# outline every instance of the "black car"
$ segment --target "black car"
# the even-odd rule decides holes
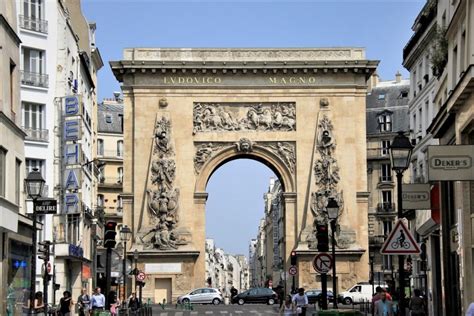
[[[314,290],[309,290],[304,293],[307,295],[309,304],[317,304],[319,301],[321,297],[322,291],[318,289],[312,289]],[[329,302],[334,302],[334,296],[332,291],[328,290],[327,293],[327,297]]]
[[[245,303],[265,303],[271,305],[278,303],[278,295],[272,289],[268,288],[252,288],[237,295],[232,298],[232,304],[238,303],[236,304],[242,305]]]

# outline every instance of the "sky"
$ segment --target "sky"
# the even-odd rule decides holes
[[[380,60],[378,72],[382,80],[392,80],[398,70],[406,79],[407,73],[402,64],[402,51],[412,33],[411,27],[413,22],[426,0],[238,0],[193,1],[169,0],[82,0],[83,11],[88,21],[97,23],[96,41],[105,65],[99,72],[98,95],[100,100],[112,97],[112,91],[120,91],[120,87],[113,76],[108,63],[112,60],[120,60],[124,48],[131,47],[349,47],[365,47],[367,59]],[[259,218],[263,217],[263,193],[268,190],[269,178],[274,174],[265,166],[254,161],[239,160],[223,165],[211,178],[207,189],[209,196],[207,207],[207,235],[214,238],[218,247],[224,248],[226,252],[248,254],[248,241],[256,237]]]

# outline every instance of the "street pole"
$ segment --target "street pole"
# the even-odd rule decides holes
[[[33,222],[32,237],[32,248],[31,255],[30,290],[30,296],[29,294],[30,302],[30,310],[29,314],[35,314],[34,305],[35,293],[36,271],[36,252],[37,236],[37,232],[36,228],[37,224],[36,203],[37,198],[33,198],[33,209],[32,218]]]
[[[334,219],[335,220],[331,220],[332,240],[332,250],[333,264],[332,271],[333,275],[332,279],[333,287],[333,308],[337,309],[338,308],[337,301],[337,292],[336,271],[336,261],[335,242],[336,244],[335,238],[336,220]]]
[[[322,310],[326,310],[328,309],[327,298],[327,275],[326,273],[322,273],[321,276],[322,289],[321,298],[321,308]]]
[[[112,248],[108,247],[106,249],[106,287],[104,295],[106,300],[106,303],[105,308],[108,309],[110,303],[109,300],[109,296],[111,284],[111,260]]]
[[[123,268],[123,293],[122,308],[125,308],[126,304],[126,299],[127,293],[126,289],[127,285],[126,264],[126,260],[127,250],[126,251],[127,243],[125,239],[124,244],[124,249]]]
[[[375,285],[374,268],[374,259],[369,253],[370,268],[371,272],[372,294],[373,296],[375,293]],[[374,302],[372,299],[371,306],[371,310],[374,311]]]
[[[400,316],[405,316],[404,292],[405,283],[404,270],[404,258],[403,254],[398,256],[399,270],[399,304]],[[402,196],[402,184],[403,172],[396,172],[397,180],[397,209],[398,213],[397,215],[399,220],[403,219]]]

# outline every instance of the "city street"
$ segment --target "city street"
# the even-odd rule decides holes
[[[152,305],[153,316],[178,316],[201,315],[224,315],[228,316],[237,315],[278,315],[278,304],[271,306],[264,304],[246,304],[244,305],[220,305],[216,306],[212,305],[194,305],[192,311],[186,310],[180,310],[173,308],[165,308],[164,310],[158,305]],[[307,313],[309,315],[319,309],[312,306],[308,308]],[[352,306],[339,306],[339,309],[352,309]],[[332,308],[330,304],[329,309]]]

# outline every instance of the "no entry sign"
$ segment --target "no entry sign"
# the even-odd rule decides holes
[[[332,267],[332,260],[333,262],[332,256],[326,253],[319,253],[313,260],[313,268],[314,268],[316,272],[322,273],[326,273],[330,271]]]

